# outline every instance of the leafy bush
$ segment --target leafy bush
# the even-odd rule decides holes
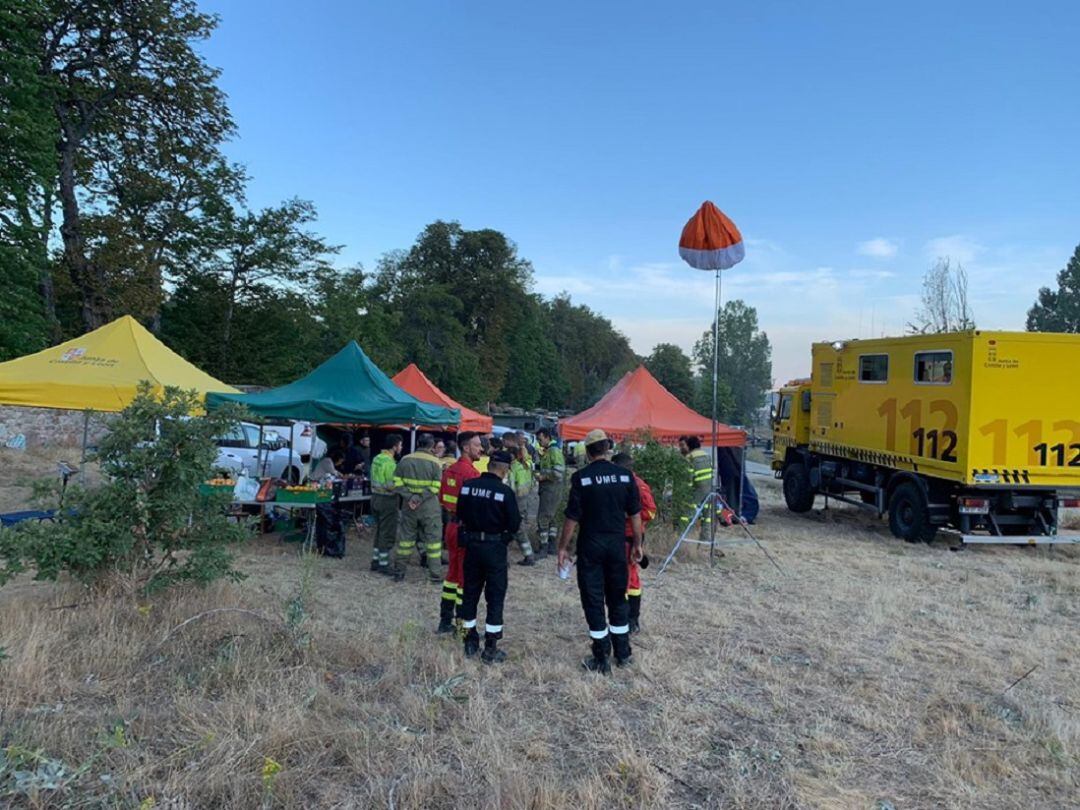
[[[659,509],[657,523],[676,525],[680,516],[686,513],[693,501],[692,483],[689,465],[677,448],[661,444],[653,439],[642,436],[630,449],[634,462],[634,471],[650,485]]]
[[[160,398],[154,396],[148,384],[142,384],[135,399],[111,425],[111,432],[100,442],[97,459],[106,482],[93,489],[69,488],[64,509],[53,523],[23,524],[16,530],[0,532],[0,585],[22,571],[33,570],[36,579],[55,580],[64,572],[89,585],[114,572],[130,577],[137,586],[152,590],[185,581],[203,585],[222,577],[238,580],[243,576],[234,568],[229,546],[245,538],[244,528],[226,518],[223,509],[231,494],[206,497],[199,493],[199,484],[209,477],[217,453],[214,437],[227,431],[237,420],[237,410],[216,411],[203,417],[188,417],[201,406],[196,393],[167,388]]]

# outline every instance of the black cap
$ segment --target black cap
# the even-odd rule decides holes
[[[489,460],[494,463],[499,463],[507,465],[511,464],[513,460],[511,455],[504,451],[497,451],[492,453]]]

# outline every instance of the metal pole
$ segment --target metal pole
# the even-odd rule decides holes
[[[85,468],[87,457],[89,426],[92,411],[88,409],[84,411],[84,418],[81,455],[79,470],[81,485],[85,488],[88,484]]]
[[[712,445],[711,449],[712,471],[712,488],[714,493],[719,491],[719,479],[717,449],[718,425],[718,379],[719,325],[721,289],[720,269],[716,268],[715,275],[714,329],[712,392]],[[717,517],[715,499],[709,503],[710,533],[710,561],[714,560]]]

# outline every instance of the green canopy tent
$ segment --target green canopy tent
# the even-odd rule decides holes
[[[354,340],[307,375],[289,384],[261,392],[248,394],[208,393],[206,399],[208,410],[230,402],[241,404],[253,413],[265,418],[277,418],[327,423],[366,425],[457,425],[460,420],[460,411],[420,401],[393,383],[390,378],[369,359]]]

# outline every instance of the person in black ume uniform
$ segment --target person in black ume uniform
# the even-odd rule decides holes
[[[643,536],[640,515],[641,507],[639,491],[629,471],[612,463],[608,457],[610,443],[602,430],[592,430],[584,441],[589,464],[573,474],[558,554],[559,567],[569,564],[569,544],[575,528],[579,527],[577,554],[578,582],[582,604],[592,641],[592,656],[581,663],[588,671],[610,673],[609,652],[613,647],[617,666],[622,667],[632,663],[632,653],[629,637],[629,607],[626,597],[628,573],[625,533],[626,519],[630,517],[632,530],[631,558],[636,562],[641,561]]]
[[[507,545],[513,539],[521,524],[521,517],[514,490],[502,482],[509,471],[512,459],[508,453],[500,451],[491,454],[487,471],[463,484],[460,490],[457,506],[457,517],[460,522],[458,542],[465,547],[463,599],[459,614],[465,631],[464,652],[467,657],[475,656],[479,649],[479,637],[476,627],[477,606],[482,591],[486,601],[485,643],[481,658],[486,664],[505,661],[506,653],[496,648],[503,631],[503,608],[508,582],[508,564]]]

